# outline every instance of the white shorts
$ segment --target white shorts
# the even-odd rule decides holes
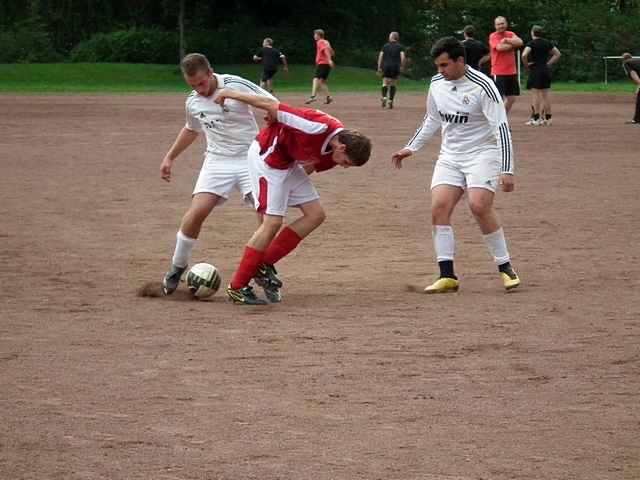
[[[255,207],[258,212],[270,215],[285,216],[288,206],[296,206],[317,200],[319,196],[309,177],[301,166],[296,163],[286,170],[276,169],[271,167],[265,163],[263,158],[260,154],[260,146],[255,140],[249,149],[248,157],[249,169],[253,190]]]
[[[251,182],[248,170],[247,156],[227,157],[207,153],[206,155],[193,192],[193,196],[199,193],[211,193],[220,197],[219,205],[226,202],[235,186],[241,192],[245,201],[249,200],[248,196],[252,193],[252,189]]]
[[[431,189],[439,185],[452,185],[463,189],[474,188],[483,188],[495,192],[498,188],[501,169],[501,163],[500,152],[497,148],[481,151],[476,153],[465,155],[454,155],[441,153],[435,165],[431,185]]]

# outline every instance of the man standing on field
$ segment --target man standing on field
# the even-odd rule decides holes
[[[316,43],[316,56],[315,60],[316,66],[316,72],[313,79],[311,95],[304,104],[311,104],[317,100],[316,96],[319,90],[326,89],[326,95],[325,104],[330,104],[332,99],[327,82],[330,73],[334,66],[333,58],[334,51],[330,44],[325,38],[324,30],[318,29],[314,31],[314,39]]]
[[[284,72],[288,72],[288,64],[285,55],[273,47],[273,40],[268,37],[263,40],[263,46],[253,57],[254,62],[261,62],[263,65],[263,73],[260,84],[260,87],[265,88],[269,93],[274,94],[273,85],[273,78],[277,72],[279,63],[282,63]]]
[[[520,88],[518,80],[515,52],[523,46],[523,42],[514,32],[507,30],[508,26],[507,18],[500,16],[495,19],[495,32],[491,34],[489,38],[491,62],[491,73],[498,89],[505,103],[505,108],[508,115],[520,92]]]
[[[253,200],[251,194],[252,189],[247,164],[247,151],[259,130],[253,112],[245,103],[230,100],[223,107],[215,102],[220,90],[247,92],[276,101],[269,93],[251,82],[238,76],[214,73],[206,56],[196,53],[185,55],[180,64],[185,81],[194,89],[186,100],[186,123],[162,161],[160,168],[161,178],[169,183],[174,160],[197,139],[200,133],[204,133],[207,145],[203,164],[192,195],[191,205],[183,218],[176,236],[176,244],[170,268],[163,280],[164,295],[172,294],[177,288],[182,275],[187,267],[191,253],[196,244],[203,223],[215,207],[224,203],[234,188],[238,188],[247,202],[251,204]]]
[[[466,191],[470,210],[479,225],[489,252],[497,266],[505,289],[510,290],[520,285],[520,280],[512,267],[503,229],[493,209],[494,193],[500,185],[505,193],[514,190],[514,167],[510,132],[503,103],[495,86],[487,76],[465,64],[465,52],[463,44],[453,37],[442,38],[434,44],[431,53],[439,73],[432,78],[427,99],[427,113],[423,123],[405,147],[392,155],[392,163],[397,168],[401,168],[403,160],[421,149],[429,138],[441,129],[442,139],[440,153],[434,169],[431,185],[432,236],[441,276],[425,289],[425,293],[457,292],[460,283],[454,272],[455,243],[451,217],[455,207]]]
[[[640,58],[635,58],[628,52],[622,55],[624,69],[629,78],[638,86],[636,93],[636,98],[635,113],[633,119],[627,123],[636,125],[640,124]]]
[[[377,73],[382,76],[381,99],[382,108],[388,107],[389,109],[393,109],[397,81],[401,72],[404,70],[406,59],[404,48],[399,42],[399,32],[391,32],[388,38],[389,42],[384,45],[379,53],[378,58]]]

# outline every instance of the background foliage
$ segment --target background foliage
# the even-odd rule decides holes
[[[418,79],[434,72],[428,54],[431,44],[439,37],[458,33],[466,24],[475,24],[479,39],[485,40],[492,29],[494,16],[505,15],[510,19],[512,29],[527,41],[532,24],[542,25],[564,55],[557,68],[556,79],[570,81],[596,81],[602,78],[602,55],[618,55],[625,51],[640,52],[640,0],[398,0],[394,2],[375,0],[329,0],[312,2],[307,0],[264,0],[225,2],[214,0],[3,0],[0,6],[0,63],[61,62],[127,62],[176,64],[179,58],[180,7],[184,7],[184,39],[186,51],[202,51],[216,64],[248,63],[266,35],[272,37],[291,63],[312,63],[314,54],[312,30],[323,27],[336,51],[338,64],[373,68],[380,48],[391,30],[398,30],[412,60],[408,75]],[[613,77],[622,75],[621,68],[611,67]]]

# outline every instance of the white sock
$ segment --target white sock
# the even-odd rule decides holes
[[[173,257],[172,262],[175,266],[182,267],[186,267],[188,264],[191,254],[191,253],[197,242],[197,239],[190,238],[185,235],[179,230],[176,235],[176,245]]]
[[[452,227],[449,225],[433,225],[432,234],[437,260],[438,262],[448,260],[454,260],[455,242],[454,233]]]
[[[483,236],[485,242],[489,251],[497,265],[501,265],[511,260],[508,252],[504,233],[502,228],[500,228],[492,233]]]

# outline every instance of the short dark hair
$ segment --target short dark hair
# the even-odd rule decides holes
[[[474,37],[475,35],[475,27],[472,25],[468,25],[464,27],[463,32],[465,34],[470,37]]]
[[[455,61],[461,57],[466,61],[465,56],[465,51],[464,46],[459,40],[454,37],[445,37],[436,41],[431,50],[431,55],[434,59],[438,57],[443,53],[447,53],[451,59]]]
[[[356,130],[342,130],[338,135],[338,141],[346,146],[345,152],[352,162],[354,166],[362,166],[368,161],[371,153],[372,145],[370,139],[358,131]]]
[[[211,65],[205,55],[198,53],[189,53],[181,60],[180,67],[183,73],[188,76],[192,76],[201,71],[207,72],[211,69]]]
[[[542,27],[538,25],[534,25],[531,30],[532,34],[538,37],[542,37],[544,33],[543,27]]]

